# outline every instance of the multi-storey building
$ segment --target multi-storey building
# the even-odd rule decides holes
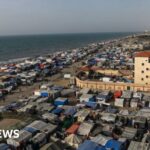
[[[150,51],[144,51],[136,53],[134,61],[134,83],[139,84],[150,85]]]

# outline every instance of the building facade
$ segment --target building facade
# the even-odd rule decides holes
[[[137,84],[146,85],[150,85],[150,51],[142,51],[144,52],[140,52],[135,55],[134,64],[134,83]]]

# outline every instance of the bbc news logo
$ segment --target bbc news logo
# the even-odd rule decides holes
[[[17,130],[0,130],[0,139],[5,138],[3,139],[10,138],[19,138],[19,130],[15,129]]]

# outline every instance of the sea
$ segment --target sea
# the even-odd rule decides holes
[[[134,34],[133,33],[129,33],[125,32],[127,33],[86,33],[66,34],[59,34],[39,35],[31,35],[11,36],[0,36],[0,62],[3,61],[7,61],[13,59],[36,56],[48,54],[58,51],[73,50],[71,49],[87,46],[88,44],[100,42],[113,39],[116,39],[130,35]]]

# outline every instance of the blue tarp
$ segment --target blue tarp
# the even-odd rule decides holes
[[[68,108],[65,112],[65,115],[69,115],[73,116],[77,111],[78,110],[74,107],[70,107],[72,108]]]
[[[39,131],[37,129],[30,127],[25,127],[24,130],[29,132],[33,134],[37,133]]]
[[[78,150],[106,150],[104,147],[100,146],[94,142],[93,142],[89,140],[85,140],[87,141],[83,141],[85,142],[83,143],[79,146]]]
[[[49,93],[46,91],[42,91],[41,93],[41,97],[49,97]]]
[[[0,150],[7,150],[11,148],[6,144],[4,143],[1,143],[0,146]]]
[[[59,86],[54,86],[50,89],[55,90],[62,91],[63,89],[63,87]]]
[[[58,107],[51,112],[58,115],[62,112],[63,112],[63,109]]]
[[[95,97],[92,97],[90,98],[89,99],[90,102],[95,102]]]
[[[86,102],[86,106],[94,109],[97,107],[97,103],[96,102],[92,102],[88,101],[90,102]]]
[[[55,107],[56,106],[68,104],[68,99],[66,98],[67,99],[62,98],[61,100],[61,98],[57,98],[54,102]]]
[[[123,143],[116,140],[110,139],[112,140],[107,141],[107,143],[105,145],[106,148],[109,148],[115,150],[122,150],[123,146]]]

